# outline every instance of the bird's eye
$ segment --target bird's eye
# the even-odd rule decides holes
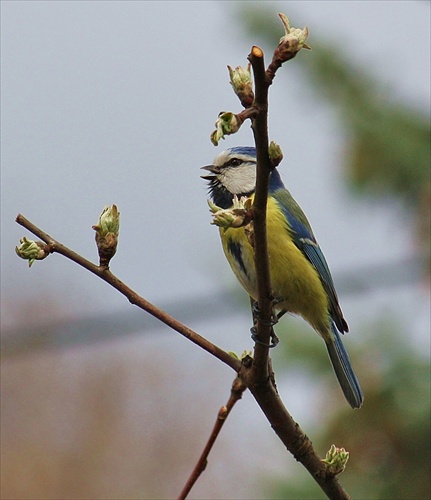
[[[229,163],[231,167],[232,166],[235,167],[240,165],[243,162],[240,159],[236,158],[232,158]]]

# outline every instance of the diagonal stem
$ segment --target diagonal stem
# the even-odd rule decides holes
[[[210,452],[231,410],[238,400],[241,399],[243,393],[246,389],[245,385],[239,377],[236,377],[232,385],[231,392],[228,402],[220,409],[213,429],[206,445],[199,459],[186,484],[180,494],[177,500],[185,500],[187,496],[198,479],[207,466],[208,458]]]
[[[109,270],[105,267],[99,266],[86,259],[77,253],[57,241],[20,214],[16,218],[16,222],[27,229],[41,239],[48,245],[50,253],[58,253],[78,264],[97,276],[115,288],[129,300],[133,304],[137,306],[161,321],[165,324],[170,327],[238,372],[242,363],[237,359],[180,322],[139,295],[124,283]]]

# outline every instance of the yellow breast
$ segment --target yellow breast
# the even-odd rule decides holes
[[[285,309],[292,313],[300,315],[318,331],[325,332],[329,327],[328,299],[317,272],[313,266],[294,243],[286,220],[276,200],[269,198],[267,208],[267,235],[271,281],[273,294],[277,302],[277,310]],[[220,233],[224,251],[234,273],[247,292],[253,299],[257,300],[257,290],[254,257],[254,250],[247,236],[244,228],[237,228],[221,229]]]

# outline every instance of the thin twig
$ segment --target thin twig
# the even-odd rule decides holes
[[[118,278],[107,268],[96,265],[57,241],[28,220],[23,215],[19,214],[16,218],[16,222],[27,229],[41,239],[48,245],[50,253],[58,253],[78,264],[108,283],[116,289],[122,294],[133,304],[144,310],[199,346],[229,366],[236,371],[239,371],[241,364],[239,360],[206,339],[145,299],[140,296]]]
[[[230,397],[226,405],[221,407],[218,413],[217,419],[208,441],[199,459],[186,484],[180,494],[177,500],[184,500],[202,473],[206,469],[209,454],[230,412],[237,401],[241,399],[243,393],[246,389],[246,387],[242,380],[238,377],[236,377],[232,385]]]

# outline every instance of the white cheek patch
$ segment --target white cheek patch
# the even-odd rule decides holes
[[[227,190],[233,194],[239,194],[252,192],[255,190],[256,176],[256,169],[255,164],[248,164],[235,167],[228,167],[221,175],[220,182],[225,186]]]

